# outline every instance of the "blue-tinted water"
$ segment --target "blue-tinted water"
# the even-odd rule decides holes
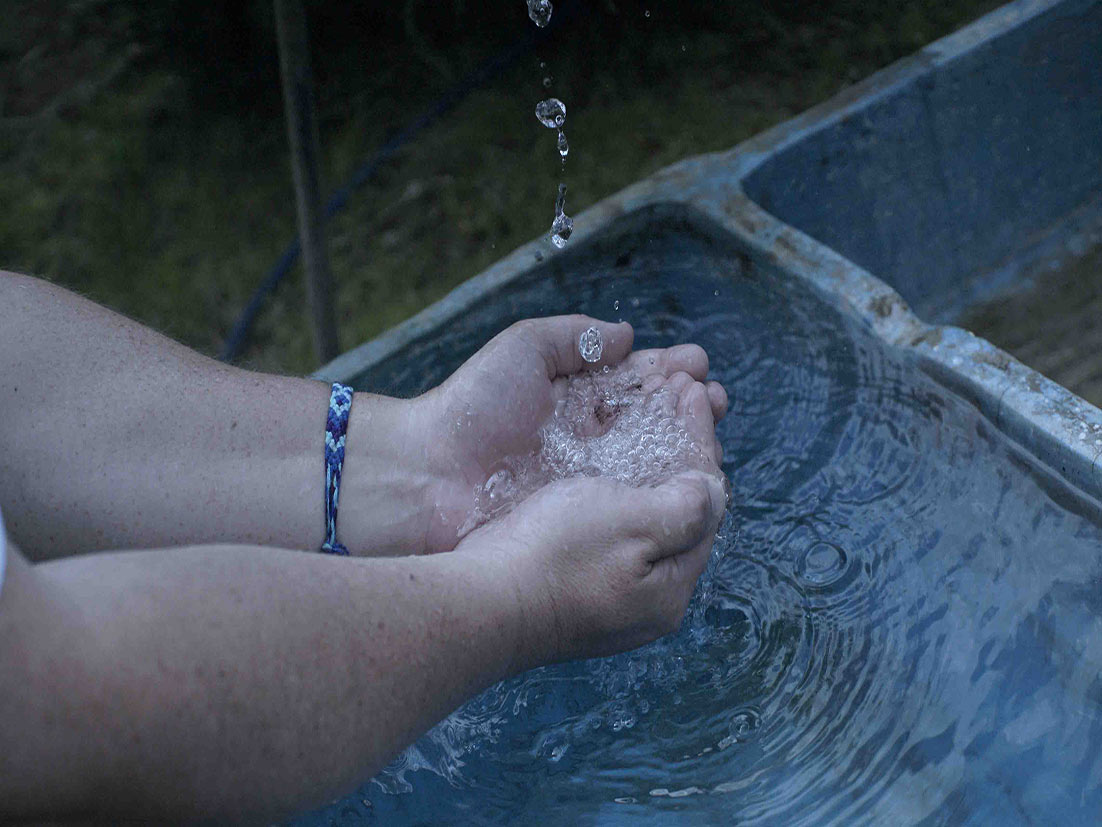
[[[732,399],[731,412],[720,428],[734,501],[681,634],[617,658],[541,669],[492,688],[437,727],[390,769],[349,798],[303,819],[303,824],[1052,824],[1092,824],[1102,816],[1102,526],[1098,512],[1036,468],[968,405],[806,291],[714,241],[690,224],[667,217],[554,261],[358,381],[357,387],[412,394],[437,384],[489,337],[518,317],[577,311],[634,323],[639,347],[694,341],[704,346]]]

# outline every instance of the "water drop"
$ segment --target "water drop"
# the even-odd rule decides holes
[[[620,303],[619,300],[615,300],[613,309],[618,311]]]
[[[551,232],[551,241],[559,249],[563,248],[571,236],[573,228],[573,220],[568,216],[563,214],[556,217],[552,225]]]
[[[549,89],[552,84],[552,78],[549,76],[543,78],[543,85],[545,89]]]
[[[553,9],[552,3],[548,0],[527,0],[528,13],[531,20],[540,28],[547,26],[551,18]]]
[[[645,10],[645,12],[644,13],[646,18],[650,18],[651,14],[650,10]]]
[[[724,749],[736,743],[741,743],[750,740],[761,723],[760,715],[752,707],[735,712],[729,723],[728,734],[717,745],[720,749]]]
[[[569,145],[564,132],[560,129],[558,133],[557,145],[560,156],[565,159],[569,151]]]
[[[596,363],[601,357],[603,349],[603,338],[600,330],[595,327],[591,327],[582,333],[579,339],[579,350],[583,360],[589,363]]]
[[[560,183],[555,208],[555,217],[550,232],[551,241],[559,249],[563,248],[571,236],[573,229],[573,220],[564,213],[565,205],[565,198],[567,189],[565,183]]]
[[[536,116],[545,127],[550,128],[560,128],[565,124],[566,116],[566,107],[562,102],[556,98],[549,98],[538,103],[535,110]]]

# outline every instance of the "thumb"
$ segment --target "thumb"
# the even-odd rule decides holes
[[[582,315],[570,315],[526,320],[517,324],[517,333],[524,336],[542,355],[546,364],[549,379],[573,374],[585,368],[617,365],[630,353],[633,343],[634,333],[630,323],[613,324]],[[599,358],[591,362],[584,359],[579,347],[579,341],[590,328],[594,329],[601,343]]]
[[[637,516],[639,530],[654,541],[654,550],[650,558],[652,562],[669,556],[673,556],[696,546],[717,530],[726,506],[727,499],[723,483],[715,475],[697,471],[690,471],[676,475],[659,486],[649,489],[639,489]]]

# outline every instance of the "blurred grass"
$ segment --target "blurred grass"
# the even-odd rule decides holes
[[[553,78],[550,93],[566,101],[571,149],[565,172],[570,214],[682,157],[732,146],[999,5],[989,0],[915,0],[872,6],[848,0],[808,8],[793,4],[712,3],[683,8],[667,0],[641,5],[603,0],[419,136],[358,193],[328,229],[343,347],[354,346],[414,313],[549,226],[560,169],[553,136],[531,115],[547,74]],[[294,206],[273,56],[274,42],[266,2],[237,7],[232,20],[199,21],[170,4],[9,0],[11,22],[0,38],[0,267],[43,275],[122,311],[206,353],[215,353],[253,290],[294,235]],[[523,2],[477,15],[464,4],[412,4],[381,17],[368,7],[311,3],[327,191],[338,185],[393,132],[431,103],[454,79],[528,31]],[[298,271],[267,304],[242,361],[267,370],[304,373],[314,367]]]

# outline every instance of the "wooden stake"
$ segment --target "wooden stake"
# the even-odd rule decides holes
[[[339,348],[332,290],[332,278],[325,246],[319,179],[319,143],[312,78],[310,70],[305,14],[301,0],[274,0],[284,102],[295,190],[300,243],[302,250],[315,353],[321,364],[337,357]]]

